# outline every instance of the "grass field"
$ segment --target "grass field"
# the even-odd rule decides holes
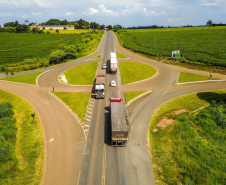
[[[184,72],[180,72],[179,78],[178,79],[178,83],[183,83],[190,82],[201,81],[216,80],[222,80],[220,79],[208,76],[204,76],[190,73]]]
[[[120,42],[123,46],[127,48],[132,49],[136,52],[143,53],[143,54],[166,57],[171,57],[171,52],[176,50],[180,50],[183,55],[184,61],[187,61],[201,63],[207,65],[226,66],[226,37],[225,33],[226,31],[226,27],[209,27],[211,28],[203,27],[193,27],[189,28],[166,28],[162,29],[128,30],[123,30],[119,31],[117,35]]]
[[[99,31],[91,32],[86,32],[79,34],[44,34],[22,33],[5,33],[1,32],[0,35],[1,44],[0,47],[0,71],[11,71],[13,72],[18,71],[22,71],[34,69],[42,67],[47,67],[49,64],[49,56],[51,52],[56,51],[60,44],[73,45],[77,47],[78,51],[75,58],[79,58],[87,55],[95,51],[96,51],[102,36],[103,32]]]
[[[119,58],[130,58],[126,56],[121,54],[122,53],[117,52],[118,59]]]
[[[157,73],[157,69],[154,67],[150,65],[146,64],[139,63],[133,62],[119,62],[120,71],[121,73],[122,83],[125,84],[131,83],[134,82],[143,80],[149,78],[153,76]]]
[[[42,128],[37,114],[31,106],[25,101],[17,96],[12,94],[5,91],[0,90],[0,105],[4,102],[9,102],[12,104],[14,113],[14,117],[13,117],[16,121],[16,136],[14,139],[12,136],[13,132],[7,128],[8,132],[3,132],[2,128],[4,125],[0,125],[0,152],[1,156],[0,163],[0,184],[4,185],[27,184],[40,184],[42,177],[43,173],[44,155],[44,142]],[[32,119],[31,114],[35,114],[35,122],[33,122],[33,117]],[[11,137],[6,140],[3,138],[10,134]],[[6,118],[0,118],[1,124],[4,123],[2,119]],[[10,153],[10,148],[13,148]],[[8,120],[6,123],[9,124]]]
[[[88,64],[79,66],[68,70],[63,73],[68,82],[68,84],[75,85],[93,85],[97,69],[98,65],[98,63],[96,62]]]
[[[4,78],[0,79],[1,80],[3,80],[15,82],[25,83],[29,84],[36,85],[36,80],[39,75],[43,73],[44,72],[36,72],[38,73],[34,73],[23,75],[15,76],[11,76],[7,78]]]
[[[60,98],[67,106],[69,106],[72,111],[77,114],[79,118],[80,118],[83,123],[84,121],[84,120],[86,112],[87,107],[89,102],[90,94],[91,93],[80,93],[62,92],[54,92],[54,94]]]
[[[148,91],[138,91],[134,92],[125,92],[126,103],[128,104],[130,101],[139,96],[147,92]]]
[[[226,161],[226,142],[225,138],[226,130],[226,105],[221,103],[226,101],[226,90],[215,90],[217,91],[212,91],[196,93],[179,97],[168,102],[159,108],[154,114],[151,120],[149,134],[150,151],[157,185],[158,184],[164,185],[169,184],[192,184],[196,185],[225,184],[226,174],[226,170],[225,165]]]

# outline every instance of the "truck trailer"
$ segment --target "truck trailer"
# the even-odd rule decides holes
[[[111,101],[110,109],[111,119],[111,145],[114,146],[126,146],[128,139],[128,133],[129,131],[127,123],[123,104],[121,101]]]
[[[117,72],[117,57],[116,53],[112,52],[110,54],[110,69],[111,73],[113,73]]]
[[[103,99],[105,95],[105,71],[103,70],[98,70],[94,85],[95,94],[95,98],[97,99],[101,99],[101,98]]]

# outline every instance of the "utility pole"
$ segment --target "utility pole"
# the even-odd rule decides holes
[[[156,27],[155,29],[155,44],[156,42]]]

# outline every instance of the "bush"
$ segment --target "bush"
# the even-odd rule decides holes
[[[59,50],[59,49],[55,51],[54,51],[51,53],[49,58],[50,64],[55,64],[63,62],[63,61],[66,57],[66,55],[64,51],[63,50]]]
[[[13,110],[11,109],[13,108],[11,103],[7,102],[0,104],[0,119],[5,117],[9,117],[12,118],[14,114]]]

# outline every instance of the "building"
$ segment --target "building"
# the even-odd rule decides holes
[[[40,28],[40,30],[74,30],[74,26],[72,25],[36,25],[32,26],[29,26],[30,31],[31,30],[35,27]]]

